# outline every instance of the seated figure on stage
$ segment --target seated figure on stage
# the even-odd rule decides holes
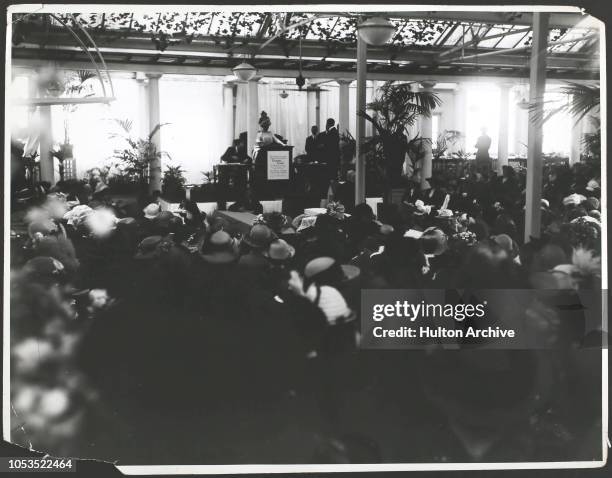
[[[238,138],[240,139],[235,140],[232,146],[228,147],[227,149],[221,157],[221,161],[228,163],[238,163],[247,164],[251,162],[251,158],[247,154],[246,145],[243,138]]]
[[[226,194],[229,187],[230,180],[232,180],[236,188],[242,192],[246,188],[248,172],[252,163],[252,159],[247,155],[247,151],[245,138],[241,135],[239,139],[235,140],[232,146],[228,147],[220,159],[225,164],[219,167],[219,184],[223,193]]]

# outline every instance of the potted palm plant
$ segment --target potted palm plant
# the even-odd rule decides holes
[[[156,125],[146,138],[134,138],[132,134],[133,122],[128,119],[115,119],[114,121],[119,127],[120,133],[111,133],[111,138],[118,138],[122,140],[123,144],[123,148],[115,149],[113,158],[118,160],[119,166],[125,179],[142,191],[146,191],[148,184],[150,174],[156,167],[158,171],[162,168],[153,165],[164,156],[170,158],[166,152],[158,151],[156,144],[151,140],[164,124],[160,124]]]
[[[415,82],[401,83],[390,81],[384,83],[379,89],[377,97],[371,102],[366,105],[366,109],[356,113],[372,124],[375,133],[373,137],[367,139],[364,145],[366,152],[373,152],[383,171],[383,188],[385,192],[383,199],[386,202],[390,201],[392,188],[402,185],[402,173],[404,161],[410,145],[408,137],[410,127],[414,125],[420,116],[431,116],[432,111],[441,104],[441,100],[436,93],[427,91],[413,91],[411,86]],[[417,143],[430,142],[431,138],[419,138]]]
[[[162,196],[172,202],[179,202],[185,199],[185,187],[186,179],[184,175],[184,171],[180,165],[176,166],[167,165],[162,180]]]

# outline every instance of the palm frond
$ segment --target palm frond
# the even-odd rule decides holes
[[[558,92],[566,96],[566,100],[546,100],[539,98],[529,104],[528,109],[530,113],[530,120],[536,124],[542,124],[555,115],[559,113],[564,112],[574,117],[576,124],[588,114],[593,112],[600,107],[600,89],[599,85],[586,85],[567,81],[565,86],[559,88]]]
[[[600,106],[600,89],[599,85],[586,85],[572,82],[568,82],[567,86],[561,88],[562,93],[569,95],[571,99],[568,106],[567,111],[573,116],[577,118],[576,121],[580,121],[584,117]]]
[[[158,123],[149,134],[148,136],[148,140],[151,141],[151,140],[160,129],[164,126],[169,124],[171,123]]]

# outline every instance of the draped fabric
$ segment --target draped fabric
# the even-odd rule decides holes
[[[171,160],[163,159],[167,163],[173,165],[182,165],[188,183],[200,184],[203,179],[203,172],[212,171],[214,165],[219,163],[219,159],[227,147],[225,129],[228,125],[225,120],[223,100],[223,77],[215,77],[166,75],[160,79],[160,114],[162,123],[169,123],[161,129],[161,148],[170,155]]]
[[[265,83],[258,83],[259,111],[267,111],[272,123],[270,129],[271,132],[282,135],[288,142],[288,144],[294,146],[294,156],[304,152],[304,148],[305,140],[309,133],[310,125],[308,124],[307,111],[307,93],[298,91],[291,89],[287,91],[289,97],[285,98],[279,97],[282,90],[280,85]]]

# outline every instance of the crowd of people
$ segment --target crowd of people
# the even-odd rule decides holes
[[[360,298],[362,289],[444,289],[451,288],[589,290],[601,288],[601,213],[599,174],[591,165],[549,166],[544,175],[541,237],[522,240],[525,178],[508,166],[499,177],[475,172],[464,178],[433,177],[427,190],[409,181],[401,204],[387,205],[379,217],[367,204],[345,205],[333,197],[323,212],[290,216],[255,209],[253,226],[243,235],[220,215],[204,215],[193,201],[185,200],[177,213],[162,210],[155,196],[140,210],[118,204],[110,193],[68,190],[60,184],[22,212],[27,233],[11,236],[11,329],[13,434],[16,440],[53,453],[138,462],[176,462],[184,457],[208,463],[299,462],[337,463],[395,461],[473,461],[593,459],[593,440],[599,440],[600,360],[597,349],[583,349],[584,335],[573,336],[566,347],[550,351],[369,351],[360,349]],[[555,309],[543,304],[521,304],[536,333],[547,334],[552,342],[562,340]]]

